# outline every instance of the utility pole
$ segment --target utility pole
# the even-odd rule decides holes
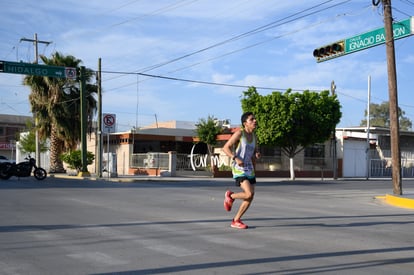
[[[399,136],[398,104],[397,82],[394,41],[392,22],[393,18],[392,17],[391,0],[382,0],[384,15],[384,19],[386,43],[386,54],[387,58],[388,80],[389,100],[390,122],[391,153],[392,157],[392,170],[393,192],[396,195],[402,195],[401,161],[400,143]]]
[[[38,40],[37,33],[34,34],[34,39],[21,38],[20,41],[20,42],[24,41],[25,42],[32,42],[34,44],[35,54],[35,59],[34,63],[37,64],[38,64],[38,44],[44,44],[48,45],[52,43],[52,41],[44,41]]]
[[[52,41],[44,41],[38,40],[37,33],[34,34],[34,39],[21,38],[19,42],[31,42],[34,44],[34,48],[35,52],[34,55],[35,59],[34,63],[38,65],[38,45],[39,43],[48,45],[52,43]],[[36,128],[35,137],[35,142],[36,150],[35,157],[37,166],[39,167],[41,166],[40,157],[40,150],[39,133],[37,128],[38,124],[38,119],[36,115],[35,118],[35,124]]]

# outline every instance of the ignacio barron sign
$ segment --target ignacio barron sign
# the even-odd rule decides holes
[[[345,54],[346,54],[372,47],[385,43],[386,39],[385,38],[385,28],[379,28],[366,33],[362,34],[349,38],[345,39]],[[412,34],[411,21],[414,19],[411,16],[410,18],[393,24],[393,32],[394,40],[406,37]]]
[[[56,66],[42,65],[29,63],[17,62],[4,61],[0,61],[0,72],[17,74],[32,75],[50,77],[76,79],[76,68],[70,67]]]
[[[313,50],[313,55],[318,63],[338,57],[380,45],[386,42],[385,28],[383,27],[364,33],[348,38],[339,40],[333,43],[330,43],[322,47],[319,47]],[[412,16],[407,19],[397,22],[393,23],[392,27],[393,31],[393,39],[395,40],[410,36],[414,34],[414,17]]]

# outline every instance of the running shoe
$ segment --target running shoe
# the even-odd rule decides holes
[[[224,204],[224,209],[227,211],[231,211],[232,205],[234,201],[235,200],[231,198],[231,194],[232,194],[234,193],[229,190],[228,189],[225,193]]]
[[[236,221],[233,220],[231,224],[232,229],[233,228],[242,229],[246,229],[249,227],[240,220]]]

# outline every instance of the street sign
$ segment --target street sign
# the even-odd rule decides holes
[[[63,78],[76,79],[76,68],[70,67],[56,66],[42,65],[29,63],[17,62],[4,61],[0,61],[0,72],[7,73],[20,74],[41,76]]]
[[[115,132],[116,119],[116,115],[114,114],[103,114],[102,118],[104,126],[102,130],[103,130],[104,133],[108,133]]]
[[[345,39],[345,55],[353,52],[362,50],[382,44],[386,42],[385,35],[385,28],[379,28],[350,38]],[[394,40],[409,36],[413,34],[412,21],[414,17],[411,17],[407,19],[393,24],[393,32]]]
[[[326,51],[325,49],[331,45],[326,46],[318,48],[313,51],[313,55],[318,63],[355,52],[383,44],[386,42],[385,33],[385,28],[380,28],[364,33],[345,39],[338,41],[333,44],[343,43],[344,47],[341,51],[333,52],[335,51]],[[399,22],[393,23],[393,36],[395,40],[409,36],[414,34],[414,16]]]

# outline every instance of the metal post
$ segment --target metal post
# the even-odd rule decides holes
[[[102,176],[102,154],[103,150],[102,137],[102,91],[101,80],[102,82],[101,75],[101,58],[99,58],[98,63],[97,81],[98,101],[98,116],[97,121],[98,119],[97,139],[98,145],[97,160],[98,164],[97,169],[97,175],[100,179]]]
[[[338,177],[338,170],[337,151],[337,146],[336,131],[336,127],[334,127],[332,137],[333,146],[332,150],[333,166],[333,179],[335,179],[335,181]],[[332,81],[331,84],[331,94],[333,97],[336,93],[336,86],[334,81]]]
[[[108,174],[108,178],[112,177],[111,176],[111,169],[109,161],[110,159],[110,148],[109,144],[110,140],[110,134],[108,130],[107,137],[107,163],[106,161],[108,170],[107,172]]]
[[[367,130],[366,128],[367,136],[367,144],[366,155],[367,165],[366,178],[368,181],[370,174],[370,108],[371,88],[371,76],[368,76],[368,87],[367,106]]]
[[[86,141],[87,143],[86,136],[87,117],[86,114],[86,89],[85,91],[86,86],[85,67],[81,65],[80,70],[80,83],[81,105],[81,146],[82,166],[82,170],[81,172],[82,176],[90,176],[90,174],[87,169],[87,146]]]

